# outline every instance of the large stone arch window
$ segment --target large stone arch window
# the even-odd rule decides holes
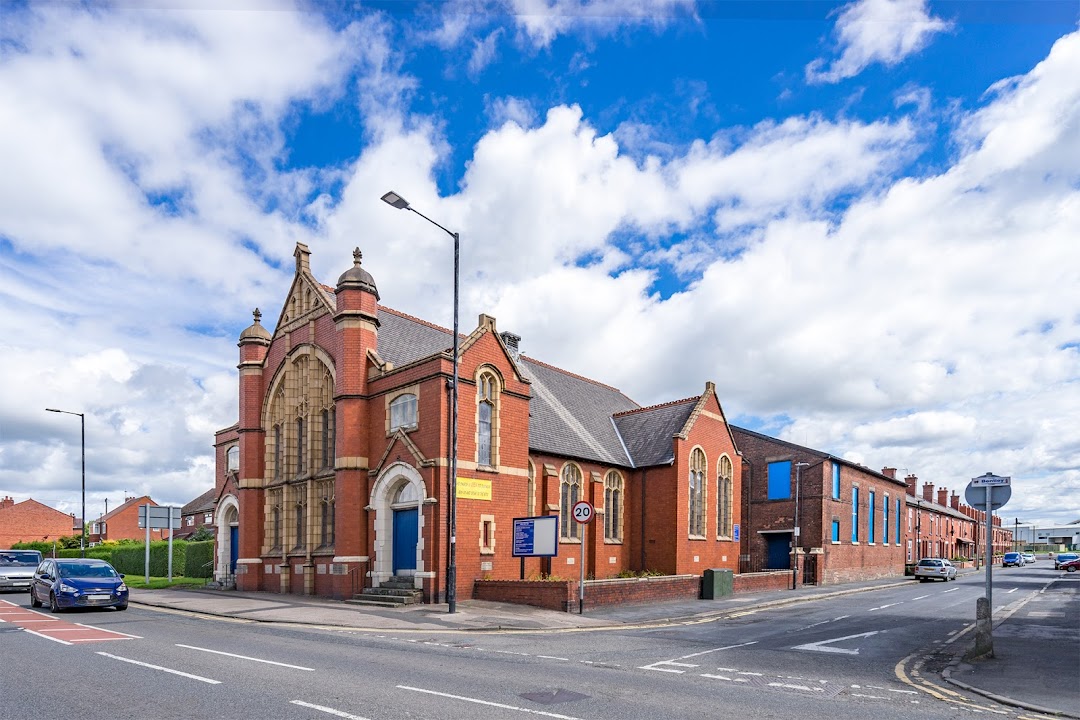
[[[691,453],[690,458],[690,468],[688,486],[688,534],[692,537],[705,537],[705,505],[707,497],[706,486],[707,460],[704,451],[699,447],[695,447]]]
[[[582,472],[579,466],[573,463],[565,463],[560,478],[560,535],[563,540],[577,541],[581,536],[580,524],[573,518],[573,506],[581,499],[582,491]]]

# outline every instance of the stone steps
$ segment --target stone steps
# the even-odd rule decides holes
[[[400,607],[421,602],[422,592],[416,588],[411,577],[394,576],[382,582],[379,587],[365,588],[362,593],[352,596],[354,598],[344,601],[351,604],[386,607]]]

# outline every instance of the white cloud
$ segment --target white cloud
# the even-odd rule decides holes
[[[818,58],[806,66],[807,81],[811,83],[835,83],[859,74],[870,65],[876,63],[892,66],[925,47],[933,35],[948,30],[951,24],[929,13],[926,0],[858,0],[842,8],[836,23],[837,46],[841,55],[826,67],[826,60]]]
[[[573,30],[589,29],[601,33],[610,33],[625,25],[643,25],[661,28],[680,15],[693,17],[696,12],[696,3],[692,0],[508,0],[508,4],[525,36],[537,47],[547,47],[560,35]]]

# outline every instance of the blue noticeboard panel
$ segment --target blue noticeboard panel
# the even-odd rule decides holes
[[[524,518],[514,518],[513,523],[513,549],[512,556],[517,557],[553,557],[558,555],[558,515]]]
[[[733,540],[737,541],[740,540],[740,524],[733,524]]]

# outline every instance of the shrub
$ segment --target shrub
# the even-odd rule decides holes
[[[208,578],[213,577],[214,543],[211,539],[210,541],[195,542],[187,541],[186,546],[186,556],[183,574],[187,577],[198,578]]]

